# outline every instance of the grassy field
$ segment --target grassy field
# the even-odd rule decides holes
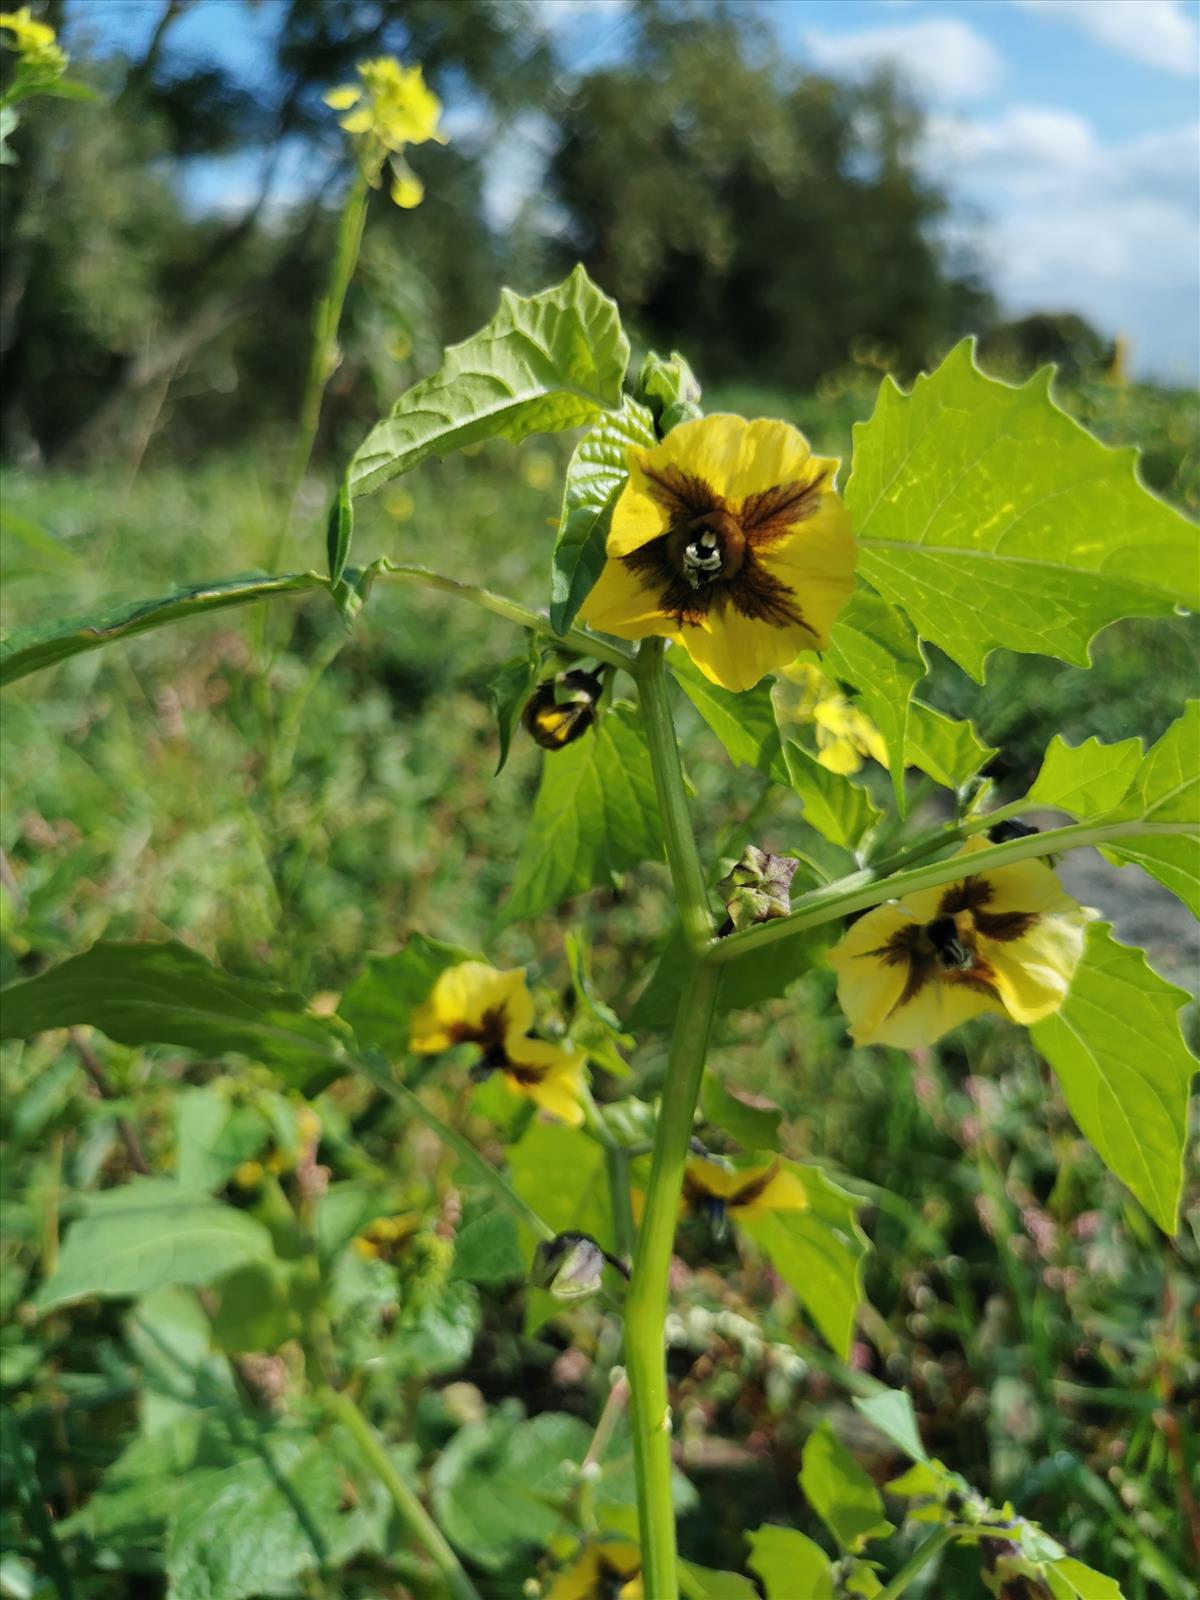
[[[403,585],[379,586],[349,635],[324,596],[171,629],[61,665],[5,693],[3,731],[3,978],[8,981],[106,937],[181,938],[239,973],[273,977],[308,994],[341,990],[371,952],[393,950],[413,928],[484,950],[499,965],[530,963],[540,982],[562,987],[566,927],[587,931],[599,995],[628,1015],[669,915],[665,873],[653,865],[539,923],[492,933],[537,778],[538,753],[523,739],[499,779],[487,684],[520,642],[508,625]],[[1163,1403],[1200,1394],[1195,1328],[1200,1247],[1193,1233],[1165,1242],[1078,1134],[1024,1032],[988,1018],[919,1055],[850,1048],[822,968],[759,1012],[731,1014],[718,1041],[717,1071],[783,1108],[788,1153],[826,1164],[869,1200],[869,1302],[853,1364],[913,1392],[929,1446],[983,1488],[1069,1539],[1073,1553],[1123,1582],[1128,1600],[1196,1597],[1181,1488],[1200,1468],[1200,1445],[1160,1426]],[[153,1169],[176,1159],[175,1097],[214,1078],[212,1064],[174,1060],[151,1076],[142,1054],[91,1042],[117,1100],[97,1101],[82,1052],[65,1037],[3,1054],[6,1238],[0,1268],[6,1395],[31,1419],[46,1497],[63,1516],[76,1510],[132,1428],[132,1400],[113,1378],[139,1359],[116,1311],[55,1316],[36,1355],[25,1307],[78,1190],[128,1170],[113,1113],[131,1116]],[[793,1512],[798,1451],[816,1410],[844,1404],[844,1373],[811,1341],[768,1274],[740,1265],[732,1246],[684,1233],[674,1353],[684,1457],[709,1509],[682,1522],[684,1552],[711,1566],[739,1562],[741,1530],[758,1517]],[[7,627],[270,563],[277,533],[277,491],[270,453],[177,467],[161,461],[81,478],[11,473],[4,479],[4,602]],[[1196,687],[1200,642],[1193,618],[1109,628],[1088,672],[1038,657],[994,655],[982,689],[939,657],[921,693],[999,747],[999,780],[1017,794],[1051,735],[1156,738]],[[550,441],[432,464],[367,505],[355,536],[360,555],[391,554],[543,604],[566,442]],[[492,1298],[472,1350],[446,1378],[492,1400],[519,1392],[530,1406],[591,1412],[606,1383],[602,1351],[546,1330],[524,1339],[518,1292]],[[1200,510],[1199,406],[1193,397],[1098,385],[1065,399],[1106,441],[1143,445],[1147,482],[1193,514]],[[801,821],[798,801],[760,806],[759,779],[732,770],[709,734],[681,709],[699,829],[711,850],[744,834],[781,846]],[[326,1156],[341,1177],[365,1167],[414,1204],[442,1186],[436,1153],[377,1105],[351,1106],[346,1144]],[[849,423],[870,408],[866,384],[817,398],[728,394],[728,406],[791,417],[823,448],[848,454]],[[1151,959],[1168,975],[1195,983],[1196,945],[1129,870],[1119,878],[1117,914],[1149,919]],[[452,1402],[396,1396],[423,1452],[453,1431]],[[321,486],[314,483],[286,567],[321,566]],[[663,1066],[663,1037],[649,1034],[631,1058],[638,1078],[652,1087]],[[976,1593],[966,1553],[937,1593]],[[486,1146],[488,1125],[448,1099],[447,1111]],[[736,1315],[713,1328],[718,1311],[754,1312],[765,1336],[748,1340]],[[133,1593],[96,1568],[88,1595]]]

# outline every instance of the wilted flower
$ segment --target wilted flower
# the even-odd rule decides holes
[[[414,1010],[411,1026],[411,1048],[419,1053],[437,1053],[463,1043],[478,1044],[482,1053],[473,1075],[484,1078],[495,1070],[501,1072],[510,1089],[533,1100],[540,1108],[574,1127],[583,1122],[584,1056],[581,1052],[529,1036],[535,1012],[522,969],[500,971],[482,962],[468,961],[441,972],[427,1001]]]
[[[547,1596],[547,1600],[643,1600],[645,1593],[641,1578],[641,1557],[638,1547],[626,1541],[607,1540],[589,1545],[576,1562],[557,1576]]]
[[[1083,949],[1085,924],[1096,915],[1065,893],[1052,870],[1040,861],[1030,860],[975,875],[875,907],[852,926],[829,956],[838,974],[838,996],[856,1042],[889,1044],[907,1048],[928,1044],[971,1017],[990,1010],[1029,1025],[1049,1015],[1061,1006]],[[965,858],[987,845],[979,839],[969,841],[961,853]]]
[[[734,929],[740,930],[754,924],[786,916],[790,909],[790,884],[799,864],[795,858],[770,854],[752,845],[748,845],[739,861],[716,887],[725,902],[730,922]]]
[[[631,639],[657,634],[678,637],[706,676],[727,689],[744,691],[806,649],[825,647],[835,616],[852,591],[856,548],[847,516],[832,486],[838,462],[813,456],[805,437],[783,422],[716,415],[679,424],[654,448],[629,451],[630,476],[614,510],[606,547],[608,560],[579,615],[592,627]]]
[[[628,1279],[629,1271],[625,1265],[607,1252],[588,1234],[573,1231],[558,1234],[553,1239],[540,1242],[535,1254],[532,1276],[534,1283],[558,1299],[568,1301],[586,1298],[598,1292],[602,1286],[604,1265],[608,1264]]]
[[[325,102],[335,110],[346,112],[339,120],[341,128],[359,140],[366,170],[375,184],[385,157],[390,163],[392,174],[391,197],[402,208],[416,207],[423,197],[424,187],[402,157],[405,146],[430,141],[446,143],[446,136],[437,128],[442,108],[439,98],[425,85],[420,65],[405,69],[395,57],[383,57],[358,63],[357,71],[362,83],[339,86],[325,94]]]
[[[602,682],[602,674],[573,670],[540,684],[525,706],[522,716],[523,725],[537,744],[547,750],[559,750],[583,735],[593,724]]]
[[[785,669],[785,677],[800,687],[800,697],[790,709],[799,720],[812,722],[815,727],[818,762],[829,770],[841,774],[854,773],[862,767],[864,758],[869,757],[885,766],[889,763],[886,742],[872,721],[817,667],[809,663],[797,663]]]

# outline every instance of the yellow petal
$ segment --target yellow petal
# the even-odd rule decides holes
[[[356,135],[370,132],[373,125],[373,116],[371,110],[364,106],[339,119],[339,124],[344,131]]]
[[[675,636],[679,630],[673,618],[663,614],[658,605],[658,588],[647,587],[639,575],[629,572],[620,560],[608,559],[597,582],[580,608],[579,616],[589,627],[627,639],[639,639],[652,634]]]
[[[722,1200],[727,1200],[739,1190],[770,1171],[771,1163],[755,1167],[727,1168],[714,1161],[710,1161],[700,1157],[688,1158],[686,1165],[687,1180],[693,1189]]]
[[[1013,941],[999,941],[980,936],[980,954],[994,970],[996,986],[1007,1010],[1014,1020],[1028,1026],[1058,1010],[1066,996],[1083,951],[1086,925],[1097,913],[1075,905],[1071,913],[1043,915],[1027,934]]]
[[[846,775],[859,771],[863,764],[862,759],[853,742],[848,738],[833,735],[818,727],[818,762],[828,770],[842,775]]]
[[[837,974],[839,1005],[850,1023],[853,1037],[860,1043],[875,1042],[901,997],[908,977],[908,963],[888,965],[874,951],[885,948],[894,935],[910,925],[912,920],[897,902],[889,902],[874,908],[852,925],[840,941],[827,955]]]
[[[680,638],[691,657],[710,680],[731,691],[741,692],[754,686],[763,676],[788,664],[802,650],[813,645],[812,635],[806,628],[795,625],[783,628],[741,616],[727,603],[721,609],[710,612],[702,625],[682,624]]]
[[[806,1211],[810,1204],[808,1192],[801,1178],[785,1163],[780,1163],[779,1167],[760,1194],[756,1196],[746,1204],[731,1203],[730,1210],[734,1218],[741,1219],[776,1211]]]
[[[629,554],[665,531],[670,519],[667,508],[651,493],[647,472],[665,474],[673,469],[700,479],[715,492],[739,500],[743,493],[736,487],[744,442],[749,425],[740,417],[715,415],[679,425],[659,444],[645,451],[629,451],[630,478],[615,507],[606,546],[608,555]]]
[[[325,104],[336,110],[347,110],[358,102],[362,96],[362,91],[358,86],[351,84],[337,87],[326,92],[323,98]]]
[[[579,1126],[584,1119],[582,1100],[585,1085],[584,1070],[585,1055],[549,1042],[510,1035],[506,1042],[507,1053],[514,1066],[531,1069],[541,1075],[527,1080],[516,1074],[505,1074],[509,1085],[532,1100],[541,1109],[571,1126]]]
[[[836,459],[813,457],[807,438],[792,426],[774,419],[758,419],[748,424],[742,443],[742,458],[739,464],[736,495],[741,499],[783,484],[792,483],[808,484],[823,472],[831,490],[840,464]]]
[[[971,1018],[984,1013],[1003,1013],[1003,1005],[980,989],[935,977],[911,1000],[885,1020],[867,1036],[861,1028],[851,1029],[855,1042],[883,1044],[909,1049],[930,1045],[943,1035]]]
[[[500,971],[484,963],[469,961],[447,969],[438,976],[428,1001],[414,1010],[411,1022],[411,1048],[418,1053],[435,1053],[446,1049],[456,1042],[456,1030],[469,1032],[481,1028],[488,1013],[502,1015],[507,1029],[522,1033],[533,1024],[534,1010],[525,982],[524,969]]]
[[[826,648],[835,618],[852,594],[857,551],[847,512],[833,493],[822,493],[816,512],[800,523],[786,539],[760,554],[763,567],[795,593],[801,613],[816,636],[816,648]],[[815,642],[811,634],[800,648],[812,648]]]
[[[391,200],[401,208],[410,209],[420,204],[424,194],[424,185],[413,173],[409,172],[403,176],[394,174],[390,190]]]

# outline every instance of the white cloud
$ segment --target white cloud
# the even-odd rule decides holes
[[[1005,74],[1002,60],[990,42],[960,18],[939,16],[849,33],[832,33],[814,28],[805,34],[806,51],[815,65],[836,75],[855,75],[887,67],[896,70],[921,94],[943,104],[982,98],[996,89]]]
[[[1120,54],[1172,74],[1191,77],[1200,73],[1200,27],[1193,11],[1178,0],[1016,0],[1020,7],[1056,18],[1083,31]]]
[[[1104,144],[1084,118],[1053,107],[1012,106],[994,120],[971,120],[942,114],[930,119],[923,156],[925,167],[954,194],[968,197],[987,214],[975,240],[1002,301],[1012,311],[1076,309],[1107,331],[1129,335],[1140,370],[1194,380],[1200,361],[1200,130],[1191,126],[1153,132],[1122,143]]]

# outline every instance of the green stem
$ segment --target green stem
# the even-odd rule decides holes
[[[876,1600],[898,1600],[914,1579],[923,1569],[956,1536],[956,1529],[949,1527],[940,1527],[918,1547],[908,1561],[888,1584],[877,1592]]]
[[[288,465],[285,511],[271,564],[272,572],[278,569],[290,535],[297,497],[305,476],[317,434],[324,391],[333,370],[337,336],[346,295],[357,262],[365,223],[369,188],[365,175],[360,171],[350,187],[339,219],[336,245],[326,289],[314,313],[309,367],[292,454]]]
[[[450,1545],[418,1497],[397,1470],[375,1431],[349,1393],[329,1390],[325,1395],[326,1409],[341,1422],[352,1436],[391,1498],[400,1518],[425,1549],[445,1581],[447,1591],[454,1600],[479,1600],[478,1592],[467,1575]]]
[[[709,946],[706,959],[719,965],[765,947],[802,930],[819,925],[888,900],[958,880],[966,871],[961,855],[882,877],[870,868],[809,892],[796,901],[789,915],[731,935]],[[996,870],[1016,862],[1130,836],[1181,834],[1190,831],[1184,824],[1129,821],[1074,824],[985,848],[971,854],[969,872],[973,875]]]
[[[589,1088],[585,1087],[581,1097],[586,1131],[604,1150],[617,1253],[621,1260],[628,1265],[632,1258],[636,1232],[633,1216],[629,1184],[628,1159],[626,1151],[614,1137],[604,1121]]]
[[[573,628],[561,636],[555,632],[548,618],[523,606],[507,597],[474,585],[470,585],[419,566],[394,564],[385,558],[376,564],[375,575],[380,578],[415,582],[455,596],[590,658],[630,671],[634,671],[634,658],[623,649],[580,628]]]
[[[668,862],[684,933],[694,951],[702,952],[713,938],[714,926],[708,894],[689,818],[680,759],[667,693],[663,655],[666,640],[659,636],[645,639],[638,651],[637,672],[643,722],[651,755]]]
[[[668,1277],[674,1242],[679,1201],[719,981],[719,968],[697,962],[685,974],[670,1051],[644,1213],[639,1228],[632,1277],[625,1307],[625,1345],[638,1490],[643,1580],[648,1598],[674,1600],[678,1591],[672,1487],[671,1425],[665,1364],[664,1327],[668,1298]]]
[[[540,1240],[552,1240],[556,1233],[509,1184],[505,1178],[477,1151],[472,1143],[447,1124],[410,1089],[393,1078],[389,1069],[356,1056],[351,1063],[383,1092],[424,1123],[471,1170],[481,1183],[490,1189],[504,1207],[520,1222],[532,1230]]]

